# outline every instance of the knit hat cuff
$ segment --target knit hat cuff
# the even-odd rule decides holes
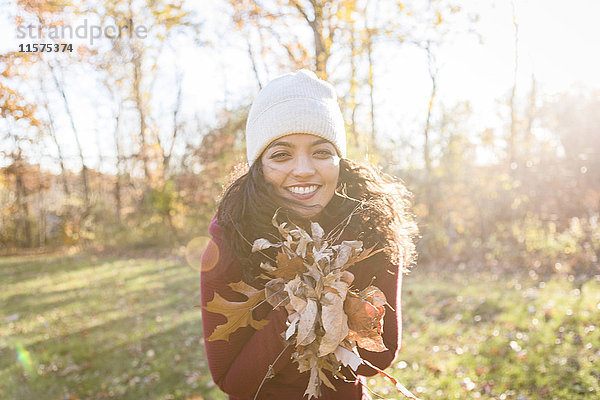
[[[255,117],[248,121],[247,136],[258,137],[262,139],[252,142],[263,146],[252,148],[252,143],[247,143],[247,153],[249,166],[254,163],[273,140],[292,134],[311,134],[329,140],[335,147],[341,157],[346,157],[346,149],[344,125],[343,117],[335,100],[328,100],[322,101],[305,97],[294,97],[285,99],[270,106]]]

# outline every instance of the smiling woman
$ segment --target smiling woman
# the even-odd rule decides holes
[[[308,212],[301,208],[296,210],[301,215],[307,217],[314,216],[323,209],[333,197],[337,185],[339,174],[339,158],[333,145],[327,139],[320,139],[316,136],[305,134],[293,134],[285,137],[285,140],[278,140],[270,144],[261,158],[265,180],[273,187],[278,194],[284,198],[295,199],[302,202]]]
[[[202,318],[208,364],[215,383],[233,399],[302,399],[305,392],[321,399],[368,399],[364,376],[372,376],[392,363],[400,347],[401,333],[401,307],[400,300],[402,273],[410,268],[415,259],[415,247],[413,242],[417,229],[409,209],[409,194],[402,183],[368,166],[346,159],[346,141],[344,123],[333,87],[305,69],[276,78],[257,95],[249,113],[246,130],[247,154],[249,169],[226,189],[209,229],[218,254],[215,267],[202,270]],[[258,239],[265,243],[281,234],[284,225],[274,226],[272,220],[276,212],[291,226],[295,225],[306,232],[319,232],[313,223],[318,222],[324,233],[338,232],[335,246],[361,243],[364,249],[373,249],[375,255],[348,267],[343,274],[346,284],[352,284],[352,290],[363,291],[375,284],[390,306],[375,326],[381,329],[381,345],[376,352],[358,349],[359,357],[371,366],[361,365],[354,371],[343,368],[343,380],[327,371],[316,379],[332,384],[316,389],[307,384],[314,381],[314,366],[302,373],[292,359],[299,356],[286,346],[281,333],[294,331],[297,320],[283,307],[272,307],[266,301],[239,315],[249,321],[262,321],[257,325],[243,326],[226,337],[212,334],[229,320],[215,311],[214,304],[239,305],[274,281],[265,282],[264,264],[284,256],[276,246],[255,251],[253,244]],[[328,305],[317,296],[311,302],[315,318],[324,320]],[[248,296],[243,296],[231,289],[243,287]],[[349,334],[344,340],[353,340]]]

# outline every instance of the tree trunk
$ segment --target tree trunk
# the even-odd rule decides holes
[[[49,129],[50,135],[58,150],[59,162],[61,173],[61,178],[64,192],[67,197],[71,194],[68,187],[68,180],[64,164],[64,158],[61,147],[57,139],[55,130],[52,118],[48,109],[49,125]]]
[[[23,238],[24,235],[24,240],[20,243],[26,247],[32,247],[33,241],[30,222],[30,215],[29,208],[26,197],[27,193],[23,180],[23,161],[21,157],[21,151],[19,148],[18,155],[13,164],[14,166],[16,189],[16,200],[19,209],[22,213],[21,218],[19,218],[19,230]]]
[[[139,133],[138,135],[140,140],[140,155],[142,160],[144,175],[146,179],[150,178],[150,174],[148,168],[148,160],[146,138],[146,128],[144,104],[141,92],[141,81],[142,77],[141,68],[141,57],[137,49],[132,49],[133,53],[134,78],[133,83],[134,99],[140,120]]]
[[[248,52],[248,55],[251,62],[252,67],[255,77],[259,90],[261,90],[263,86],[261,82],[260,76],[258,70],[256,59],[249,35],[244,34],[244,36],[246,40]]]
[[[358,87],[356,60],[358,51],[356,45],[355,28],[355,24],[352,24],[350,28],[350,48],[351,52],[350,61],[351,68],[350,87],[350,97],[351,119],[351,139],[354,144],[355,150],[359,149],[358,133],[356,129],[356,110],[357,106],[356,101],[356,91]]]
[[[429,41],[426,47],[428,58],[428,68],[432,85],[428,108],[426,123],[424,131],[424,141],[423,154],[425,165],[425,189],[424,193],[425,199],[425,203],[427,210],[427,214],[431,216],[434,212],[433,203],[433,192],[434,188],[430,152],[430,136],[432,112],[436,95],[437,87],[437,70],[434,57],[431,51]]]
[[[512,1],[514,35],[514,71],[513,84],[509,101],[509,105],[511,116],[510,133],[508,147],[508,155],[510,170],[513,171],[513,166],[516,161],[517,119],[515,102],[517,86],[517,79],[519,55],[518,49],[519,39],[519,32],[516,14],[516,10],[514,0]]]
[[[533,134],[532,130],[533,126],[533,122],[536,116],[536,95],[537,97],[536,88],[536,82],[534,74],[532,72],[531,80],[531,84],[530,101],[528,113],[528,123],[526,131],[525,145],[526,157],[530,158],[532,154]]]
[[[428,59],[428,63],[430,78],[432,83],[432,87],[429,102],[425,128],[424,131],[424,147],[423,152],[426,172],[428,177],[431,173],[430,144],[430,137],[431,119],[433,107],[437,89],[437,72],[433,55],[428,44],[426,48]]]
[[[45,205],[43,191],[44,190],[42,178],[44,177],[40,169],[39,173],[38,190],[38,198],[39,220],[38,225],[39,229],[38,240],[38,247],[43,248],[45,247],[46,239],[45,213]]]
[[[50,63],[48,63],[54,82],[58,90],[62,97],[66,112],[68,117],[74,134],[75,140],[78,150],[80,161],[82,165],[82,181],[84,189],[84,194],[85,204],[86,210],[89,206],[89,199],[88,172],[83,155],[82,148],[79,138],[78,132],[75,126],[74,119],[71,111],[69,105],[64,88],[59,81],[54,68]]]
[[[177,75],[177,92],[176,103],[173,112],[173,122],[172,135],[170,143],[168,152],[165,153],[164,146],[160,145],[163,150],[163,179],[166,181],[169,175],[169,169],[170,161],[172,154],[175,142],[176,141],[179,129],[178,124],[178,115],[181,107],[182,93],[182,76],[179,72]]]
[[[377,147],[376,134],[375,123],[374,100],[374,89],[372,48],[372,38],[373,34],[371,29],[367,29],[367,53],[369,66],[368,71],[368,78],[367,80],[369,88],[370,102],[371,137],[371,147],[373,152],[377,153]]]
[[[120,145],[118,131],[119,133],[120,112],[121,114],[120,104],[118,113],[116,117],[116,123],[114,133],[114,137],[116,149],[117,154],[116,165],[117,172],[115,178],[114,194],[116,205],[115,215],[119,224],[121,221],[121,212],[122,208],[121,193],[121,182],[123,157]]]

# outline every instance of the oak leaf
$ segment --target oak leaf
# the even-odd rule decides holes
[[[217,326],[210,336],[207,339],[207,341],[221,340],[228,340],[230,335],[238,329],[242,327],[250,326],[257,330],[261,329],[269,323],[266,320],[258,321],[253,318],[253,308],[265,300],[265,291],[256,289],[242,281],[238,282],[228,284],[235,291],[244,295],[248,298],[246,301],[238,302],[234,302],[226,300],[217,293],[215,293],[213,300],[203,307],[207,311],[224,315],[227,319],[226,323]]]
[[[308,399],[314,398],[318,398],[320,393],[320,388],[319,369],[315,364],[310,370],[310,374],[309,381],[307,388],[304,394],[304,397],[308,395]]]

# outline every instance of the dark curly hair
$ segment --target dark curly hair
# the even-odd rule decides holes
[[[410,208],[411,194],[402,182],[369,166],[347,159],[340,159],[340,172],[334,196],[329,203],[312,218],[303,218],[289,207],[293,202],[296,207],[303,208],[302,203],[282,198],[264,178],[260,156],[251,167],[243,167],[232,174],[232,183],[226,188],[218,205],[218,224],[224,228],[224,241],[233,251],[242,264],[244,272],[244,279],[250,283],[256,279],[260,273],[259,263],[266,261],[265,255],[251,252],[251,245],[255,239],[262,237],[278,240],[279,235],[272,223],[273,214],[279,209],[278,222],[286,219],[310,232],[310,220],[319,222],[325,231],[330,233],[329,237],[344,238],[348,240],[362,240],[364,248],[383,249],[388,261],[398,266],[401,271],[406,272],[411,268],[416,259],[414,239],[419,232]],[[275,259],[275,249],[268,249],[265,254]]]

